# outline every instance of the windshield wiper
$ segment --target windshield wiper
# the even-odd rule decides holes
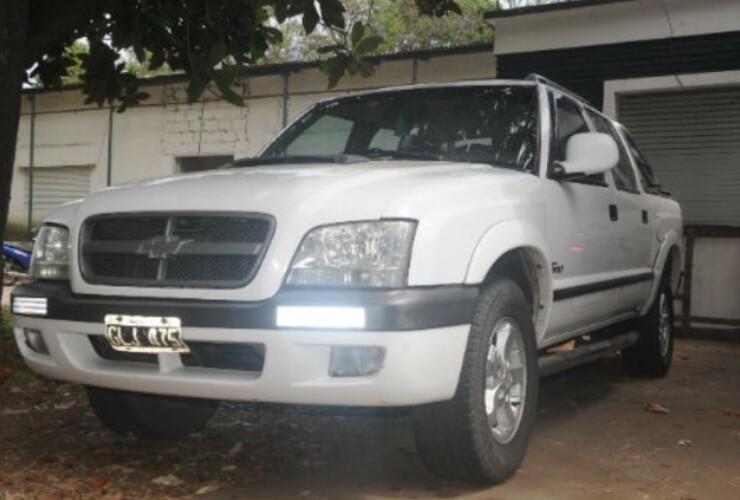
[[[235,161],[227,166],[227,168],[251,167],[260,166],[295,164],[329,163],[350,164],[368,161],[368,157],[357,155],[340,154],[338,155],[293,155],[273,156],[253,157],[243,158]]]
[[[401,151],[379,150],[371,150],[364,153],[368,158],[373,159],[386,158],[404,160],[415,160],[438,161],[445,161],[440,155],[421,151]]]

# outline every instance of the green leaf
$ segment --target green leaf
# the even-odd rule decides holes
[[[328,88],[330,89],[334,88],[345,73],[349,62],[349,56],[342,54],[340,54],[321,62],[319,68],[328,76]]]
[[[273,2],[273,11],[276,19],[278,23],[282,24],[286,20],[288,16],[287,3],[283,1],[280,0]]]
[[[161,67],[164,63],[165,53],[161,50],[155,50],[152,54],[149,60],[148,65],[149,70],[156,70]]]
[[[350,37],[352,45],[355,46],[358,44],[363,37],[365,33],[365,27],[362,22],[357,21],[352,27]]]
[[[375,35],[364,37],[354,48],[355,51],[360,54],[363,55],[376,51],[382,42],[383,38],[379,36]]]
[[[317,53],[320,54],[326,54],[336,52],[338,52],[344,49],[346,47],[342,44],[333,44],[326,46],[320,47],[317,49]]]
[[[345,26],[345,21],[344,16],[345,8],[341,1],[337,0],[318,0],[321,10],[322,18],[327,25],[343,29]]]
[[[312,3],[304,12],[302,21],[305,32],[308,34],[312,33],[316,27],[320,19],[318,13]]]
[[[232,85],[234,80],[225,76],[217,76],[213,79],[222,96],[226,100],[230,103],[239,106],[243,106],[244,104],[243,97],[234,91]]]
[[[359,66],[359,73],[364,77],[368,77],[372,75],[375,71],[374,67],[376,63],[374,63],[366,59],[361,59]]]

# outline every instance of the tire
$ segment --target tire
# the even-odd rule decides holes
[[[485,289],[479,300],[471,327],[457,390],[453,400],[421,406],[414,409],[413,419],[417,449],[424,463],[432,473],[442,478],[482,484],[495,484],[503,482],[515,473],[526,453],[536,417],[538,393],[538,360],[531,308],[523,292],[513,281],[504,278]],[[501,363],[502,356],[510,366]],[[513,414],[515,418],[502,418]]]
[[[107,427],[118,434],[125,435],[131,434],[142,439],[171,439],[183,437],[203,429],[218,407],[219,401],[213,400],[144,394],[92,387],[87,387],[89,402],[99,420]]]
[[[622,359],[626,370],[629,374],[637,376],[664,377],[667,373],[671,365],[674,341],[673,330],[673,298],[668,273],[663,278],[656,297],[647,314],[639,320],[638,327],[639,339],[636,344],[622,351]]]

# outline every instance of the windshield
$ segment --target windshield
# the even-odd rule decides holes
[[[374,159],[413,159],[465,162],[488,163],[530,172],[535,171],[537,144],[537,99],[535,86],[476,86],[403,90],[348,97],[319,104],[302,117],[277,138],[263,153],[262,158],[329,156],[350,156]]]

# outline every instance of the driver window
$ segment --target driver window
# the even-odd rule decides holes
[[[567,142],[573,135],[581,133],[586,133],[590,131],[581,108],[575,101],[563,95],[551,91],[551,102],[555,118],[555,126],[553,135],[554,139],[553,144],[553,161],[565,161]],[[570,180],[569,182],[574,182],[606,186],[605,177],[603,173],[601,173]]]
[[[636,193],[638,192],[637,185],[637,181],[631,164],[627,155],[623,144],[610,121],[604,117],[589,110],[586,111],[597,132],[603,133],[611,136],[615,141],[619,150],[619,161],[616,167],[612,169],[612,173],[616,187],[620,190]]]

